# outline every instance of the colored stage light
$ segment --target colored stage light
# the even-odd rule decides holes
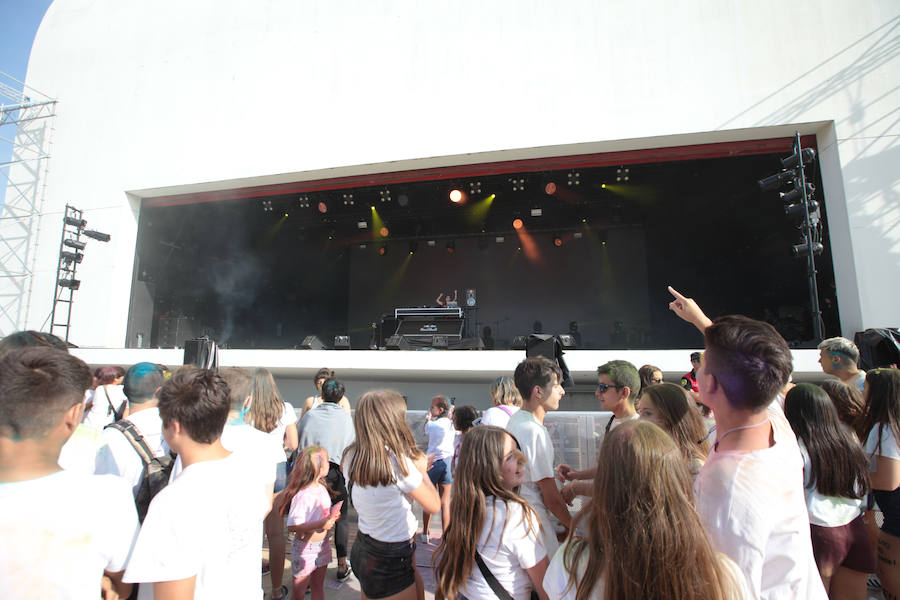
[[[446,247],[447,252],[451,254],[455,252],[455,241],[452,240],[447,242]]]
[[[522,219],[518,218],[517,218],[513,220],[512,224],[513,228],[517,230],[521,230],[524,226]]]
[[[463,199],[463,195],[461,191],[457,189],[453,189],[449,194],[449,198],[451,202],[456,203],[460,203]]]
[[[328,204],[324,201],[320,201],[317,206],[318,211],[323,214],[327,213],[328,209]]]
[[[554,236],[553,238],[553,242],[554,246],[558,247],[562,247],[563,242],[562,238],[559,236]]]
[[[551,195],[555,194],[557,190],[557,185],[553,182],[548,182],[545,187],[545,191],[547,195]]]
[[[384,256],[387,252],[387,246],[380,246],[378,249],[378,253],[379,255]]]
[[[411,255],[413,254],[417,251],[418,247],[418,242],[414,241],[410,241],[409,244],[409,254]]]
[[[603,189],[607,189],[605,188],[607,187],[605,183],[603,183],[602,185],[601,183],[601,188]]]
[[[387,237],[389,234],[389,230],[388,228],[383,226],[379,230],[379,234],[383,237]]]

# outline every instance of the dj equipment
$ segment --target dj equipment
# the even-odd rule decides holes
[[[392,336],[399,336],[410,345],[421,346],[441,347],[445,348],[463,338],[463,329],[465,321],[462,309],[458,307],[424,307],[422,308],[396,308],[394,313],[398,324]]]

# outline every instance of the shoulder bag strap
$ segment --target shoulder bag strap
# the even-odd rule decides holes
[[[140,457],[146,467],[151,462],[155,456],[139,431],[133,423],[125,418],[107,426],[108,428],[112,428],[120,431],[131,444]]]
[[[502,586],[486,565],[478,552],[476,552],[475,557],[476,563],[481,573],[491,589],[499,600],[513,600],[513,598],[509,592]]]

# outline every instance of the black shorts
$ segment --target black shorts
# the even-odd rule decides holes
[[[398,593],[415,584],[414,558],[416,545],[413,541],[393,542],[381,542],[359,531],[350,552],[349,559],[354,573],[360,583],[363,592],[367,598],[374,599],[385,598]]]

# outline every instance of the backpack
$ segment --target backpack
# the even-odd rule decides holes
[[[139,487],[135,501],[139,522],[143,523],[150,503],[154,496],[168,484],[176,456],[174,452],[170,452],[162,456],[155,456],[140,432],[132,422],[127,419],[123,419],[106,426],[120,431],[131,444],[142,460],[144,467]]]

